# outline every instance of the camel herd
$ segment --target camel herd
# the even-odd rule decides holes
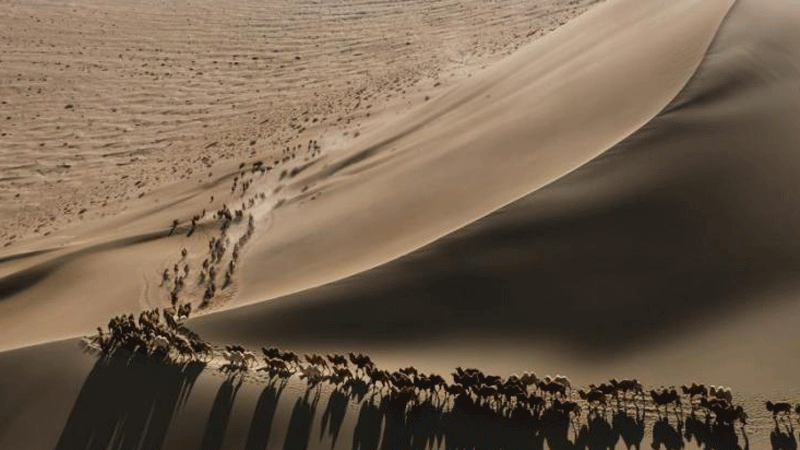
[[[90,339],[104,354],[110,354],[120,349],[135,353],[148,355],[163,359],[191,360],[212,355],[212,349],[210,345],[196,337],[193,333],[181,326],[182,321],[188,318],[191,313],[191,304],[184,304],[179,307],[177,311],[173,308],[147,310],[140,313],[138,320],[132,315],[115,316],[110,320],[106,331],[99,327],[97,328],[98,334]]]
[[[730,427],[737,423],[746,424],[747,416],[742,407],[734,404],[730,388],[700,385],[682,386],[680,392],[673,388],[647,391],[637,379],[610,380],[598,385],[592,384],[586,389],[574,389],[568,377],[561,375],[539,377],[530,371],[505,377],[486,374],[479,369],[458,367],[451,375],[452,383],[439,374],[425,374],[413,367],[390,371],[378,368],[369,356],[361,354],[299,354],[273,347],[262,348],[259,356],[239,345],[229,345],[216,350],[181,325],[191,312],[191,307],[187,304],[177,308],[156,309],[142,312],[136,321],[132,315],[114,317],[109,323],[107,332],[98,327],[98,335],[92,339],[105,354],[121,349],[177,362],[188,360],[208,360],[218,356],[224,360],[223,371],[238,373],[253,370],[267,372],[270,376],[286,378],[296,375],[312,388],[327,383],[337,387],[354,383],[366,383],[375,394],[386,395],[392,403],[400,406],[413,405],[423,400],[476,405],[500,415],[538,417],[546,409],[570,419],[578,418],[584,409],[593,414],[603,413],[612,400],[619,407],[652,405],[659,416],[668,415],[670,406],[674,413],[682,415],[684,404],[691,408],[691,413],[702,412],[718,426]],[[768,403],[767,407],[776,417],[792,413],[789,403]]]
[[[172,223],[168,235],[186,231],[185,237],[191,237],[204,220],[205,225],[216,225],[220,231],[208,239],[208,253],[199,268],[194,286],[200,288],[201,300],[198,306],[202,309],[209,306],[220,290],[230,286],[243,248],[252,237],[255,230],[255,216],[246,212],[256,205],[257,201],[264,200],[266,196],[263,192],[251,196],[241,203],[240,208],[232,209],[224,204],[210,215],[205,209],[200,213],[193,216],[189,225],[181,227],[181,221],[176,219]],[[161,275],[161,286],[168,290],[171,304],[175,307],[181,300],[181,295],[185,288],[194,287],[188,283],[191,267],[188,250],[183,247],[179,261],[173,265],[172,270],[166,268]],[[245,178],[248,171],[244,170],[238,175],[234,176],[231,191],[243,198],[251,187],[253,180]],[[237,238],[229,233],[232,226],[244,222],[246,217],[247,226]],[[269,169],[258,160],[253,166],[251,172],[264,174]]]
[[[800,404],[798,404],[793,407],[791,403],[787,402],[778,402],[766,401],[766,410],[772,414],[777,426],[779,418],[781,420],[791,419],[793,410],[798,415],[798,421],[800,421]]]

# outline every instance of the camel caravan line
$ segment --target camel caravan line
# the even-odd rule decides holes
[[[263,347],[259,355],[237,344],[214,349],[182,324],[192,312],[188,304],[178,308],[154,309],[142,312],[136,320],[133,315],[114,317],[109,322],[107,331],[98,327],[98,334],[87,339],[87,343],[107,355],[122,351],[145,355],[167,363],[180,364],[195,361],[224,360],[221,369],[230,374],[239,374],[249,371],[265,372],[271,376],[284,379],[296,376],[307,383],[309,389],[328,384],[338,388],[363,384],[376,395],[386,396],[392,405],[403,409],[423,402],[438,402],[442,407],[459,405],[462,409],[477,408],[505,417],[539,418],[543,412],[555,413],[570,421],[577,420],[585,409],[589,415],[604,413],[613,402],[618,407],[653,407],[660,418],[666,419],[671,411],[681,420],[685,412],[684,407],[689,408],[692,416],[699,412],[717,427],[730,430],[737,424],[744,426],[748,420],[743,407],[734,403],[731,388],[694,384],[679,388],[645,389],[637,379],[613,379],[598,385],[590,384],[587,389],[574,389],[569,379],[562,375],[539,377],[530,371],[505,377],[486,374],[479,369],[458,367],[451,375],[452,383],[439,374],[424,374],[412,366],[394,371],[381,370],[367,354],[300,354],[274,347]],[[767,402],[766,408],[773,413],[776,421],[790,418],[793,409],[800,415],[800,404],[796,407],[784,402],[777,403]]]
[[[231,209],[228,205],[224,204],[217,210],[210,213],[204,209],[187,220],[188,224],[178,219],[173,219],[166,236],[183,234],[185,238],[190,238],[201,228],[217,228],[218,232],[208,238],[208,249],[198,271],[194,283],[189,279],[191,268],[189,251],[184,247],[181,251],[180,259],[170,268],[165,268],[161,274],[160,286],[167,290],[170,302],[176,308],[186,290],[194,287],[200,290],[196,296],[201,298],[198,307],[204,309],[212,306],[220,291],[230,287],[243,249],[255,232],[255,218],[249,211],[266,200],[267,193],[259,192],[244,198],[254,189],[254,182],[282,164],[290,162],[302,155],[303,147],[299,145],[285,148],[281,157],[274,159],[272,166],[260,161],[254,161],[249,167],[244,163],[239,164],[239,171],[233,178],[230,190],[230,195],[241,200],[239,207]],[[304,164],[282,172],[279,181],[287,177],[292,178],[315,161],[321,154],[321,148],[316,140],[309,140],[305,149]],[[239,224],[246,221],[244,231],[231,231]],[[275,186],[271,194],[277,194],[283,186]],[[305,186],[302,191],[306,192],[309,186]],[[214,197],[210,196],[210,201],[214,202]],[[310,199],[314,199],[317,195],[312,195]]]

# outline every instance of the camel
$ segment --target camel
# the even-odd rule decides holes
[[[168,326],[173,329],[177,329],[179,325],[178,324],[175,319],[176,313],[173,307],[162,309],[162,313],[165,321]]]
[[[460,367],[456,368],[456,372],[452,373],[452,376],[455,382],[460,385],[467,389],[471,388],[480,384],[479,371],[473,369],[463,370]]]
[[[617,393],[617,388],[610,384],[606,383],[602,383],[598,386],[591,384],[589,386],[590,390],[598,390],[606,396],[612,396],[616,397]]]
[[[560,412],[568,417],[573,413],[575,418],[579,417],[581,413],[581,408],[576,402],[568,401],[563,402],[557,399],[555,399],[552,405],[553,410]]]
[[[158,335],[154,337],[153,341],[154,347],[154,352],[163,352],[163,354],[168,354],[170,346],[170,341],[166,337]]]
[[[731,388],[723,387],[725,386],[721,386],[715,387],[717,386],[711,385],[709,391],[710,396],[726,400],[730,403],[732,402],[732,392]]]
[[[418,373],[417,369],[412,366],[410,366],[405,368],[399,369],[399,373],[400,372],[408,376],[416,376]]]
[[[606,394],[602,391],[598,389],[593,389],[587,392],[581,389],[577,391],[580,398],[590,404],[606,405]]]
[[[371,366],[367,366],[367,373],[373,385],[377,383],[377,382],[381,382],[382,387],[387,387],[390,382],[390,375],[387,371],[376,369]]]
[[[188,319],[191,313],[192,307],[191,303],[186,303],[182,305],[178,308],[177,315],[177,319],[182,321]]]
[[[394,387],[401,389],[404,388],[413,388],[414,384],[410,377],[405,374],[401,372],[397,371],[390,375],[390,381]]]
[[[348,363],[347,359],[345,356],[336,354],[331,354],[333,355],[327,355],[328,360],[334,365],[336,366],[340,366],[347,367]]]
[[[463,395],[465,392],[464,388],[461,385],[455,384],[451,385],[449,385],[445,386],[445,390],[448,394],[452,396],[456,396]]]
[[[571,383],[569,379],[565,376],[558,374],[556,374],[556,375],[553,379],[555,382],[563,384],[566,388],[567,390],[571,390]]]
[[[310,355],[306,354],[307,355],[304,355],[305,360],[310,364],[317,366],[319,366],[325,369],[329,368],[328,367],[327,363],[323,357],[318,355],[313,355],[315,354]]]
[[[335,376],[340,377],[344,380],[352,379],[353,375],[351,371],[346,367],[333,367],[333,372]]]
[[[498,395],[498,391],[496,387],[492,386],[480,386],[475,393],[478,397],[487,400],[496,400]]]
[[[665,412],[667,412],[667,406],[673,403],[677,406],[681,406],[681,402],[680,397],[674,389],[670,390],[663,389],[660,393],[654,390],[650,390],[650,395],[657,407],[664,406]]]
[[[708,391],[706,387],[702,384],[698,385],[692,382],[692,385],[688,387],[686,385],[680,387],[684,395],[687,395],[691,400],[698,396],[704,397],[708,396]]]
[[[544,407],[546,403],[545,399],[541,397],[534,394],[530,394],[526,399],[526,402],[529,408],[534,409],[532,410],[537,411]]]
[[[412,401],[416,401],[417,397],[413,389],[409,388],[403,388],[395,390],[393,389],[390,393],[390,402],[395,405],[405,407],[408,403]]]
[[[540,390],[553,396],[556,394],[560,394],[562,397],[566,397],[566,386],[560,383],[553,381],[548,380],[549,377],[546,377],[545,380],[540,381],[538,385],[537,385]]]
[[[250,352],[244,350],[243,347],[236,345],[231,346],[226,346],[226,350],[222,352],[222,355],[228,363],[227,365],[232,369],[247,370],[251,362],[255,362],[255,356]]]
[[[502,378],[499,376],[493,376],[489,375],[483,376],[483,374],[480,374],[479,377],[481,383],[488,386],[492,386],[499,387],[502,383]]]
[[[271,371],[276,372],[289,373],[290,371],[289,367],[286,362],[279,359],[265,359],[266,366],[257,370],[266,371]]]
[[[534,373],[525,371],[520,377],[520,381],[521,381],[527,386],[536,386],[540,380],[538,378]]]
[[[353,353],[349,353],[349,358],[352,363],[356,366],[358,370],[364,372],[367,367],[374,366],[369,356],[364,355],[360,354],[356,355]]]
[[[212,347],[207,343],[198,339],[189,339],[190,345],[195,354],[202,355],[209,355],[212,351]]]
[[[446,382],[444,378],[437,374],[432,374],[428,377],[435,389],[437,389],[446,385]]]
[[[277,348],[273,347],[269,348],[269,349],[262,347],[262,351],[266,357],[270,358],[271,359],[279,359],[282,354],[281,350]]]
[[[770,401],[766,401],[766,409],[773,414],[773,418],[776,420],[779,415],[790,415],[792,407],[790,403],[786,402],[778,402],[774,403]]]
[[[309,384],[314,385],[323,380],[323,376],[320,370],[316,367],[310,365],[304,367],[300,365],[299,370],[301,374],[299,378],[308,380]]]
[[[431,379],[423,374],[420,374],[414,378],[414,385],[418,390],[423,391],[429,391],[432,393],[434,392],[436,385]]]
[[[287,363],[289,363],[295,365],[296,367],[299,366],[300,361],[298,356],[294,353],[290,351],[286,351],[281,354],[279,358]]]
[[[509,401],[514,398],[526,397],[527,393],[523,385],[516,383],[510,382],[512,383],[506,382],[499,389],[499,393],[504,396]]]
[[[700,405],[715,415],[716,424],[722,426],[732,426],[735,421],[739,420],[743,425],[747,423],[747,415],[741,406],[734,406],[724,399],[716,398],[708,399],[704,397],[700,399]]]
[[[621,391],[623,394],[623,399],[627,398],[627,392],[633,392],[635,400],[637,394],[644,396],[644,389],[642,385],[638,380],[634,379],[623,379],[619,381],[615,379],[611,379],[610,383],[617,391],[617,392]]]

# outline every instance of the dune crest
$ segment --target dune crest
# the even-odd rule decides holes
[[[264,188],[272,189],[266,205],[257,213],[256,234],[241,258],[238,283],[225,293],[224,308],[257,302],[331,282],[376,266],[413,251],[570,172],[625,138],[657,114],[678,92],[695,71],[732,1],[688,1],[677,4],[616,0],[601,5],[396,120],[391,111],[376,114],[375,122],[352,144],[336,147],[314,162],[267,176]],[[131,203],[126,214],[88,222],[65,232],[15,247],[16,253],[0,269],[5,288],[0,303],[0,327],[7,331],[0,348],[12,348],[86,333],[115,313],[139,309],[168,301],[158,292],[160,272],[172,267],[173,257],[183,245],[202,253],[207,238],[166,238],[168,225],[177,217],[186,220],[203,209],[213,211],[228,199],[238,201],[225,193],[238,167],[233,163],[209,171],[209,178],[191,179],[155,191],[152,195]]]
[[[242,289],[235,304],[247,304],[324,284],[370,268],[410,252],[501,207],[579,167],[637,130],[669,103],[692,76],[732,1],[661,3],[619,0],[602,4],[399,121],[388,121],[383,128],[357,142],[356,150],[298,177],[292,186],[320,193],[312,208],[288,207],[275,211],[271,231],[262,235],[245,257]]]
[[[790,337],[800,314],[800,266],[798,156],[800,101],[798,51],[800,9],[797,4],[740,0],[731,9],[697,71],[675,99],[647,124],[598,157],[556,181],[404,257],[340,281],[270,301],[199,318],[191,325],[208,339],[256,344],[266,342],[312,349],[357,348],[403,364],[424,360],[428,371],[451,365],[475,365],[509,373],[529,366],[578,374],[583,382],[624,373],[670,386],[686,379],[722,383],[750,393],[795,392],[798,342]]]

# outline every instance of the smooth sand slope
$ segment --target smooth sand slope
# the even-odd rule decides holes
[[[194,327],[214,340],[250,342],[274,341],[311,348],[362,348],[403,364],[423,358],[436,370],[458,364],[478,365],[508,372],[530,367],[575,373],[584,381],[625,373],[658,383],[677,384],[688,378],[725,384],[753,394],[796,390],[798,344],[793,329],[800,312],[796,299],[800,252],[797,230],[797,157],[800,67],[793,43],[797,37],[798,7],[780,2],[737,2],[697,72],[678,96],[654,119],[596,159],[547,186],[403,258],[338,282],[279,299],[198,319]],[[453,200],[437,205],[445,209]]]
[[[3,123],[2,156],[8,164],[39,161],[39,165],[77,154],[94,155],[82,164],[70,162],[69,174],[56,176],[36,165],[3,170],[15,179],[2,181],[0,207],[17,212],[0,215],[14,222],[3,231],[24,228],[34,234],[38,225],[27,222],[42,214],[60,219],[88,208],[71,228],[52,225],[0,252],[0,327],[4,329],[1,349],[89,332],[113,314],[168,302],[168,294],[159,287],[161,271],[171,267],[183,246],[199,257],[212,233],[207,223],[192,239],[163,239],[174,218],[187,222],[193,215],[246,201],[228,189],[244,157],[268,161],[276,170],[259,179],[251,191],[269,193],[256,224],[261,235],[270,228],[269,207],[298,194],[294,189],[275,194],[281,172],[306,165],[309,155],[294,150],[299,144],[304,150],[309,139],[319,140],[322,154],[339,161],[342,152],[354,152],[352,138],[390,120],[413,104],[437,101],[445,89],[520,45],[538,38],[595,2],[581,1],[504,2],[465,9],[456,2],[409,2],[402,7],[392,2],[242,3],[209,16],[210,3],[108,3],[66,6],[57,4],[7,4],[10,31],[0,69],[9,76],[32,71],[50,76],[47,81],[21,79],[2,87],[3,109],[12,117]],[[47,132],[52,128],[68,129],[81,137],[79,150],[67,146],[54,153]],[[99,139],[97,125],[108,122],[142,125],[124,134]],[[59,55],[68,50],[96,62],[103,67],[65,66]],[[123,149],[134,152],[147,139],[157,143],[134,155],[95,156]],[[298,158],[274,164],[288,146]],[[70,110],[51,89],[73,97]],[[231,297],[240,284],[237,280],[221,297]],[[39,202],[53,202],[60,211],[55,213]],[[201,291],[185,294],[184,300],[196,300]],[[196,275],[201,258],[191,261]],[[41,108],[53,114],[36,118]],[[87,122],[72,120],[74,112]],[[44,53],[41,61],[29,55]],[[183,106],[183,98],[196,106]]]
[[[59,231],[66,223],[92,220],[124,209],[124,200],[152,192],[154,188],[203,173],[213,162],[240,158],[287,144],[298,131],[288,126],[291,119],[307,113],[306,129],[335,123],[351,133],[359,128],[356,119],[388,99],[399,100],[412,92],[415,83],[425,86],[451,79],[451,68],[485,64],[513,51],[519,45],[549,32],[593,4],[597,0],[558,0],[474,2],[468,6],[452,0],[388,2],[367,0],[339,1],[284,0],[225,3],[210,0],[53,2],[48,0],[21,1],[0,1],[0,243],[0,247],[30,236]]]
[[[255,212],[258,231],[241,259],[237,284],[226,292],[228,305],[245,304],[295,292],[341,278],[399,257],[468,223],[584,164],[646,123],[676,95],[695,70],[731,2],[689,2],[676,5],[655,5],[625,0],[602,5],[398,119],[388,110],[347,147],[335,147],[309,165],[295,165],[298,175],[285,178],[273,172],[257,180],[257,187],[269,195]],[[165,304],[167,298],[158,288],[160,274],[185,245],[192,255],[203,254],[206,237],[162,239],[174,217],[186,220],[204,208],[219,208],[237,166],[233,163],[203,185],[188,180],[138,200],[124,215],[88,224],[63,235],[19,245],[16,252],[35,252],[44,248],[56,251],[11,259],[2,268],[6,295],[0,307],[0,325],[10,332],[0,345],[6,348],[86,333],[107,320],[109,313]],[[235,206],[241,198],[229,196]],[[103,294],[107,285],[114,295]]]

